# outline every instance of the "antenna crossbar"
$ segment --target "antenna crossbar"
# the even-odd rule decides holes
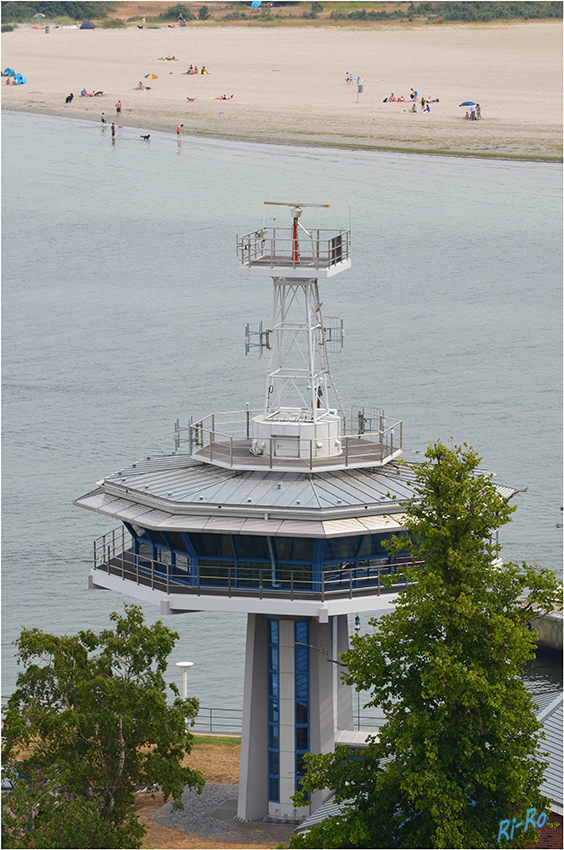
[[[307,207],[330,208],[330,204],[301,203],[285,202],[271,202],[265,201],[264,204],[267,205],[282,205],[299,208]]]

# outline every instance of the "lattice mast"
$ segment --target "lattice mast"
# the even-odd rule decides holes
[[[344,411],[330,369],[327,341],[317,278],[290,279],[283,277],[273,277],[273,309],[269,364],[266,382],[265,405],[265,416],[274,415],[285,407],[299,407],[308,413],[311,420],[317,421],[331,405],[329,391],[333,389],[336,403],[344,418]],[[279,205],[290,206],[292,219],[291,238],[291,259],[296,268],[300,268],[300,234],[307,241],[304,250],[310,258],[309,250],[313,237],[299,221],[304,207],[330,208],[329,204],[282,204],[278,202],[265,202],[265,205]],[[311,255],[316,247],[311,245]],[[338,341],[342,344],[342,333]]]
[[[248,249],[248,266],[254,273],[271,274],[273,283],[273,309],[271,329],[252,333],[247,325],[246,350],[255,345],[270,352],[263,414],[253,420],[253,452],[260,454],[266,437],[279,436],[280,424],[293,422],[308,427],[300,431],[310,439],[320,438],[319,450],[321,454],[339,454],[341,449],[340,439],[344,429],[344,412],[330,369],[328,347],[338,350],[342,347],[344,333],[341,320],[323,319],[318,278],[331,276],[350,266],[348,256],[349,232],[308,231],[299,221],[304,207],[326,208],[331,205],[264,202],[268,205],[289,206],[292,218],[291,228],[264,228],[244,238],[249,240],[241,247]],[[280,441],[277,449],[285,451]],[[291,446],[288,432],[286,443]]]

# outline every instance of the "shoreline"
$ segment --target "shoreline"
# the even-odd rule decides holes
[[[562,22],[553,21],[471,26],[380,28],[372,30],[317,28],[210,27],[186,31],[175,29],[52,29],[50,33],[25,27],[2,35],[3,62],[28,79],[24,86],[3,86],[2,107],[6,110],[86,119],[96,124],[103,110],[109,124],[116,117],[114,103],[122,100],[121,126],[174,133],[177,125],[183,123],[185,136],[342,150],[411,153],[515,161],[562,162]],[[409,89],[414,87],[433,100],[430,114],[410,113]],[[466,121],[460,103],[470,96],[482,105],[482,121]],[[205,63],[210,75],[186,75],[188,63]],[[345,82],[347,68],[360,77],[363,92]],[[100,97],[79,97],[82,89],[104,91]],[[406,101],[384,102],[391,91],[406,97]],[[136,90],[139,79],[149,86],[148,90]],[[72,103],[64,103],[71,91],[74,95]],[[225,91],[233,100],[219,100]],[[150,83],[145,78],[150,73],[157,75]]]
[[[357,145],[345,142],[340,143],[328,141],[310,142],[263,138],[259,139],[245,136],[225,135],[211,131],[184,132],[183,137],[187,142],[190,138],[199,139],[207,139],[228,142],[234,141],[243,144],[259,144],[263,145],[356,152],[387,153],[394,153],[406,155],[430,156],[505,162],[513,162],[563,165],[563,156],[549,156],[522,154],[496,153],[465,151],[446,151],[434,149],[422,149],[391,146],[366,145]],[[29,115],[38,115],[48,117],[54,117],[87,122],[93,126],[100,126],[99,122],[92,118],[72,116],[58,112],[1,107],[3,112],[22,112]],[[115,124],[118,129],[123,128],[136,131],[147,130],[168,135],[173,139],[176,134],[167,127],[149,125]]]

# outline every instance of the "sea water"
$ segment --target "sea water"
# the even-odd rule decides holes
[[[60,118],[3,112],[3,423],[2,698],[12,693],[17,673],[13,643],[23,625],[63,634],[109,626],[108,613],[120,609],[123,599],[109,592],[86,590],[94,538],[111,529],[112,521],[71,505],[102,477],[146,455],[172,452],[174,420],[262,404],[266,360],[244,355],[243,338],[246,323],[270,322],[271,280],[238,277],[235,237],[263,225],[289,226],[288,207],[263,207],[263,201],[331,204],[331,210],[304,210],[303,226],[353,228],[352,270],[321,284],[324,315],[344,318],[346,333],[344,351],[332,359],[332,370],[345,406],[385,407],[386,414],[403,419],[404,447],[424,450],[430,441],[452,439],[475,446],[498,481],[522,489],[514,521],[500,532],[506,559],[530,561],[562,574],[561,485],[561,248],[561,168],[556,165],[258,145],[152,132],[149,142],[141,139],[142,129],[118,127],[114,143],[108,127]],[[182,684],[175,661],[191,660],[190,689],[207,706],[241,707],[245,636],[245,616],[201,613],[172,617],[165,622],[181,634],[167,676]],[[536,687],[555,688],[558,666],[536,667]],[[149,623],[160,617],[157,607],[143,606]]]

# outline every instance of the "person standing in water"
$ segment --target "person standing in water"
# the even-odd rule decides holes
[[[111,128],[112,141],[113,140],[115,139],[115,132],[116,130],[115,125],[112,121]]]
[[[181,124],[177,126],[176,130],[177,138],[180,139],[181,137],[182,132],[183,124]]]
[[[102,111],[101,117],[101,121],[102,125],[105,125],[106,123],[105,115]]]

